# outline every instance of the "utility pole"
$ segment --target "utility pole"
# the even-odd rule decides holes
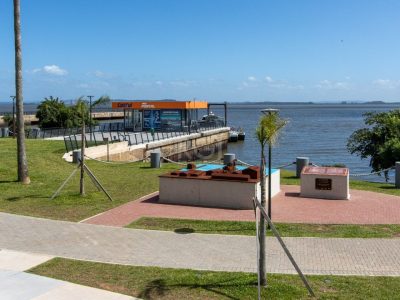
[[[89,99],[89,124],[90,122],[89,126],[90,136],[90,141],[92,141],[92,98],[95,96],[90,95],[86,97],[90,98]]]
[[[12,121],[13,134],[13,138],[15,138],[15,125],[16,127],[15,120],[15,102],[16,96],[10,96],[12,99],[13,104],[12,113],[13,114]]]

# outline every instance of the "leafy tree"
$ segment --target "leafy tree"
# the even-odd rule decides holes
[[[283,119],[276,113],[269,113],[262,116],[256,129],[256,136],[261,146],[261,163],[260,167],[261,179],[260,186],[261,184],[261,205],[264,209],[266,206],[266,180],[265,171],[266,167],[265,148],[267,145],[271,148],[275,143],[279,135],[280,130],[289,122],[287,120]],[[259,234],[260,244],[260,281],[262,285],[266,286],[266,276],[265,253],[265,240],[266,232],[265,221],[264,217],[260,217],[260,230]],[[269,164],[271,161],[271,154],[269,151]]]
[[[7,126],[7,127],[11,128],[13,122],[13,118],[12,114],[8,113],[5,113],[2,117],[2,118],[4,122]]]
[[[82,122],[82,120],[84,120],[86,125],[91,126],[96,125],[97,121],[93,119],[90,118],[90,113],[95,107],[106,104],[110,102],[110,97],[105,95],[103,95],[98,99],[94,101],[90,104],[90,102],[82,97],[78,98],[75,105],[72,108],[72,115],[74,116],[75,126],[81,126]]]
[[[78,98],[74,106],[66,106],[64,102],[57,97],[50,96],[50,97],[44,99],[37,108],[36,116],[39,120],[39,124],[41,128],[61,127],[63,128],[80,127],[83,119],[88,126],[89,126],[98,124],[96,120],[90,119],[89,114],[90,111],[97,106],[108,103],[111,99],[107,96],[102,96],[91,104],[82,97]]]
[[[45,98],[40,104],[37,108],[36,116],[39,121],[39,125],[41,128],[64,127],[72,127],[73,123],[71,120],[72,115],[70,109],[66,106],[64,102],[57,97],[50,96],[49,98]]]
[[[364,122],[367,127],[357,130],[348,138],[347,147],[348,151],[359,156],[363,159],[370,158],[369,164],[374,172],[376,172],[394,166],[396,161],[400,161],[400,110],[396,109],[388,112],[382,112],[378,113],[374,112],[369,112],[364,114]],[[386,180],[388,180],[388,171],[383,171]]]

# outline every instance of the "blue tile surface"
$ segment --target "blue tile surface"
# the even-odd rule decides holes
[[[225,166],[221,164],[201,164],[196,166],[196,170],[205,171],[221,169]],[[235,167],[239,170],[243,170],[247,168],[246,166],[237,166]],[[272,174],[278,171],[277,169],[272,169],[271,172]],[[184,168],[180,170],[182,171],[186,171],[189,169],[185,168]],[[266,175],[268,175],[268,169],[266,169]]]

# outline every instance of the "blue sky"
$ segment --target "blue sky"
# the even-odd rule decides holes
[[[24,83],[24,101],[37,101],[51,95],[66,99],[74,99],[80,96],[108,94],[111,98],[136,99],[203,99],[211,101],[294,101],[367,100],[400,101],[400,17],[400,1],[378,0],[374,1],[338,0],[247,1],[231,0],[66,0],[62,1],[38,0],[33,1],[21,0]],[[0,58],[0,101],[9,101],[9,96],[14,94],[14,58],[12,0],[0,0]]]

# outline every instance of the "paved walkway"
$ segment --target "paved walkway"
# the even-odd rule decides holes
[[[80,299],[103,300],[134,300],[135,298],[128,296],[94,288],[36,275],[22,272],[44,262],[52,258],[51,256],[27,253],[13,251],[0,249],[0,299],[5,300],[51,300],[55,299],[60,300]]]
[[[224,271],[237,271],[256,272],[256,250],[254,237],[204,234],[179,234],[172,232],[137,230],[116,227],[57,221],[0,213],[0,248],[37,253],[62,257],[119,264]],[[357,239],[285,238],[288,247],[304,272],[308,274],[369,275],[385,275],[400,276],[400,239]],[[267,271],[275,273],[295,273],[289,261],[274,238],[267,238]]]
[[[351,190],[351,200],[328,200],[299,197],[300,187],[292,185],[282,185],[280,193],[273,198],[272,211],[273,220],[276,222],[299,223],[336,224],[400,224],[400,197],[367,191]],[[143,216],[157,217],[214,220],[254,221],[254,210],[238,210],[198,207],[178,205],[158,204],[158,191],[140,199],[125,204],[83,221],[87,223],[115,226],[124,226]]]

